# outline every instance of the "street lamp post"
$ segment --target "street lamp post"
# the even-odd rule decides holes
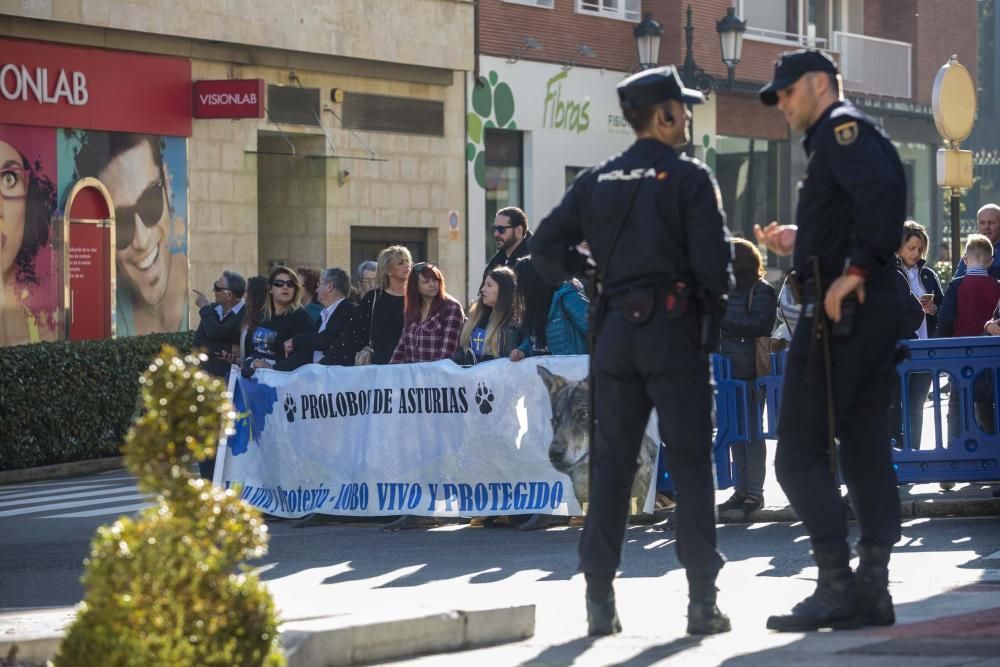
[[[722,85],[713,77],[696,64],[693,55],[693,33],[692,8],[689,3],[686,14],[686,24],[684,28],[686,45],[685,59],[680,72],[685,85],[696,89],[708,96],[712,91],[724,88],[732,89],[734,85],[734,76],[735,66],[741,61],[743,34],[746,30],[746,22],[738,17],[733,7],[727,8],[727,14],[717,22],[716,28],[719,35],[723,61],[728,68],[728,79],[726,84]],[[688,154],[694,157],[693,136],[694,138],[693,117],[689,127],[689,137]]]
[[[741,59],[743,35],[746,31],[747,23],[736,16],[734,7],[728,7],[726,16],[717,22],[716,29],[719,34],[722,58],[728,69],[728,88],[733,88],[735,67]]]
[[[637,47],[639,68],[643,70],[657,66],[660,44],[663,32],[661,24],[653,19],[650,12],[646,12],[641,23],[636,26],[633,32]]]

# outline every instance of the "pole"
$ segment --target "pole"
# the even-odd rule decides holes
[[[960,222],[960,188],[951,188],[951,195],[950,207],[951,215],[951,232],[952,244],[951,251],[952,267],[953,271],[957,270],[961,255],[960,248],[961,235]]]

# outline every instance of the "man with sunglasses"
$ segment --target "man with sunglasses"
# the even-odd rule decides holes
[[[529,241],[532,235],[528,228],[528,220],[524,211],[516,207],[506,207],[496,213],[493,229],[494,238],[498,251],[490,261],[483,272],[483,279],[494,268],[498,266],[507,266],[513,269],[518,260],[529,253]]]
[[[207,372],[227,380],[231,367],[232,350],[234,345],[239,345],[243,315],[243,299],[246,289],[246,281],[239,273],[225,270],[213,285],[214,304],[210,303],[206,295],[198,290],[192,290],[196,295],[196,304],[199,308],[200,322],[194,337],[194,347],[205,348],[209,359],[203,366]]]
[[[115,233],[117,272],[116,317],[118,335],[138,335],[187,329],[187,257],[171,248],[170,176],[164,165],[160,138],[149,135],[118,133],[90,132],[82,135],[80,149],[75,158],[78,178],[95,177],[107,187],[115,207]]]

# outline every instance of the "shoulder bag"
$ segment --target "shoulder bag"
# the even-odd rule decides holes
[[[754,337],[754,352],[756,377],[760,377],[770,375],[771,371],[771,352],[780,352],[786,346],[786,341],[768,336]],[[748,297],[747,311],[752,314],[752,306],[753,296],[756,289],[756,282],[751,288]]]

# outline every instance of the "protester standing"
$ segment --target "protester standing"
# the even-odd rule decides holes
[[[344,365],[351,366],[357,363],[388,364],[402,334],[405,291],[412,264],[412,258],[409,250],[402,246],[390,246],[381,251],[378,258],[376,280],[378,287],[370,291],[361,299],[344,335],[337,340],[322,362],[329,365]]]
[[[513,270],[505,266],[498,266],[489,271],[480,289],[479,298],[470,306],[467,319],[461,331],[459,348],[452,356],[452,360],[459,364],[467,366],[499,358],[507,358],[520,341],[520,335],[517,323],[516,280]]]
[[[246,372],[252,374],[253,369],[270,368],[286,357],[284,343],[295,336],[314,330],[314,323],[311,317],[301,305],[302,286],[296,273],[287,267],[279,266],[272,270],[268,278],[268,291],[265,303],[264,319],[258,324],[251,337],[252,350],[248,354],[249,363],[244,366]]]
[[[777,296],[774,289],[763,277],[766,272],[757,246],[744,239],[733,239],[734,254],[733,267],[736,288],[730,292],[726,309],[721,321],[720,353],[730,360],[733,378],[748,381],[748,391],[754,403],[762,403],[765,398],[754,389],[757,376],[757,337],[769,337],[774,325],[777,308]],[[721,510],[741,510],[745,513],[757,511],[764,506],[763,490],[766,472],[766,447],[763,439],[752,439],[746,442],[733,444],[731,450],[736,470],[735,488],[732,496],[717,508]]]
[[[403,331],[389,363],[404,363],[427,362],[450,358],[458,347],[460,334],[465,318],[463,310],[459,302],[447,293],[444,274],[431,262],[420,262],[414,265],[407,281],[404,311]]]

